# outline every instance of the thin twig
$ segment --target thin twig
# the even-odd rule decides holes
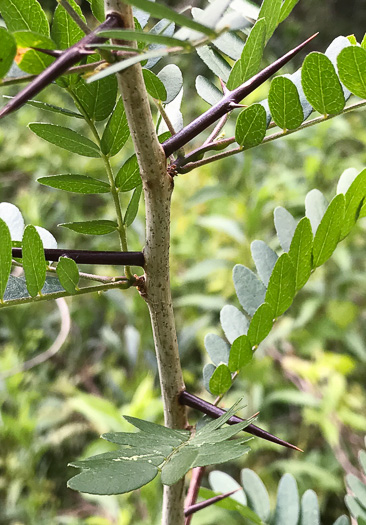
[[[219,121],[215,127],[212,132],[202,145],[205,146],[215,141],[215,140],[226,123],[228,118],[229,114],[225,114]]]
[[[22,372],[27,371],[42,363],[43,363],[55,355],[61,348],[65,342],[70,331],[71,323],[69,309],[66,301],[64,298],[55,299],[61,318],[61,324],[59,332],[56,338],[50,347],[45,351],[39,354],[33,358],[15,367],[10,370],[0,374],[0,379],[5,379]]]
[[[87,35],[91,33],[92,31],[79,15],[66,0],[57,0],[57,1],[66,11],[73,20],[83,32]]]

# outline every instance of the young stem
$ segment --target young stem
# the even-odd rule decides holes
[[[173,181],[167,173],[165,154],[157,139],[140,63],[118,74],[118,81],[138,161],[144,189],[146,214],[146,243],[144,251],[145,261],[145,287],[141,292],[148,305],[151,319],[164,411],[165,423],[168,428],[183,428],[187,425],[185,408],[179,403],[178,396],[184,385],[178,350],[176,331],[174,319],[170,286],[169,263],[170,231],[170,210]],[[174,485],[164,487],[162,525],[184,525],[184,479]],[[133,28],[132,8],[116,0],[106,0],[105,5],[106,15],[111,12],[117,12],[122,19],[124,29]]]

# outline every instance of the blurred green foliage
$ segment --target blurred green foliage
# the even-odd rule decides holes
[[[98,439],[102,432],[131,430],[120,415],[125,414],[162,423],[162,414],[147,306],[134,290],[68,300],[72,318],[72,329],[66,344],[53,359],[26,372],[0,379],[0,523],[16,525],[130,525],[159,523],[161,487],[157,480],[133,494],[109,497],[84,496],[66,489],[66,482],[73,473],[67,462],[109,450],[109,444]],[[365,404],[366,342],[366,224],[364,218],[336,251],[331,260],[312,277],[287,314],[281,318],[227,398],[227,407],[241,394],[247,401],[246,417],[260,409],[259,425],[306,450],[304,456],[256,439],[251,442],[252,453],[225,469],[236,478],[244,465],[259,474],[274,497],[279,478],[285,471],[295,475],[301,494],[310,487],[318,493],[324,523],[331,523],[345,511],[343,474],[357,468],[356,455],[366,431]],[[208,331],[220,334],[219,311],[224,304],[236,304],[231,269],[237,262],[251,267],[250,242],[261,238],[274,249],[278,248],[273,225],[273,209],[282,204],[296,217],[302,216],[305,194],[315,186],[329,196],[334,194],[336,182],[345,168],[353,167],[360,171],[366,164],[366,116],[361,112],[339,118],[176,179],[173,200],[171,259],[172,284],[181,355],[187,389],[200,394],[202,367],[208,359],[202,342]],[[55,235],[60,247],[92,249],[119,249],[117,236],[85,237],[55,226],[59,223],[113,217],[112,203],[103,195],[80,196],[42,187],[36,181],[38,177],[62,173],[82,173],[103,179],[101,162],[71,155],[36,138],[25,126],[33,120],[55,123],[54,116],[27,106],[0,124],[1,201],[10,201],[20,208],[27,222],[45,227]],[[18,307],[0,312],[0,371],[7,371],[47,349],[58,334],[60,319],[54,303]],[[186,124],[192,115],[208,108],[197,98],[192,99],[190,74],[198,73],[200,65],[183,58],[180,63],[185,75]],[[237,514],[213,510],[194,518],[192,523],[213,525],[223,518],[228,525],[244,522]],[[140,250],[144,241],[143,206],[129,236],[129,249]],[[50,103],[72,107],[71,101],[54,86],[39,97]],[[117,167],[133,152],[131,143],[126,151],[112,160]],[[82,268],[108,274],[122,274],[122,268]],[[251,96],[250,102],[267,97],[267,85]],[[57,117],[57,124],[68,125],[67,117]],[[15,94],[16,88],[9,88],[7,94]]]

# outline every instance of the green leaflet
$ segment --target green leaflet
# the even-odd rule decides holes
[[[320,525],[320,517],[318,501],[317,496],[315,492],[311,490],[307,490],[303,495],[301,502],[301,521],[300,525]]]
[[[12,262],[12,245],[10,233],[9,229],[6,223],[0,218],[0,302],[2,302],[9,278],[11,270]]]
[[[329,205],[321,221],[314,237],[313,250],[313,267],[315,268],[323,264],[331,255],[335,249],[340,239],[341,230],[344,221],[345,205],[345,196],[340,194],[335,196]]]
[[[199,452],[196,448],[190,447],[188,446],[183,448],[176,453],[172,457],[166,464],[162,470],[161,479],[162,483],[166,485],[172,485],[181,479],[193,466],[198,456]]]
[[[117,154],[125,144],[130,135],[126,116],[122,98],[120,97],[114,110],[104,130],[101,142],[101,149],[104,155],[108,155],[111,157]]]
[[[289,15],[298,2],[300,0],[284,0],[282,5],[281,7],[280,14],[278,22],[278,24],[282,23]]]
[[[196,49],[198,55],[201,59],[206,65],[217,77],[221,78],[224,82],[228,81],[231,70],[231,68],[227,61],[214,49],[209,46],[203,46]]]
[[[295,271],[289,255],[290,254],[284,253],[278,259],[272,273],[268,286],[265,298],[265,301],[272,307],[275,318],[277,317],[286,311],[292,303],[295,293]]]
[[[231,347],[228,365],[230,372],[235,372],[240,370],[248,364],[249,364],[252,359],[253,355],[252,346],[248,336],[242,335],[236,339],[233,343]]]
[[[297,89],[294,83],[289,78],[283,77],[277,77],[272,80],[268,96],[269,107],[273,120],[278,126],[284,130],[290,130],[295,129],[300,126],[304,119],[304,114]]]
[[[234,306],[230,305],[225,305],[221,310],[220,315],[220,319],[221,325],[227,339],[231,344],[240,336],[246,334],[248,330],[249,322],[247,318],[243,313]]]
[[[266,42],[270,39],[276,28],[279,23],[280,17],[282,0],[263,0],[260,11],[258,15],[258,19],[264,18],[266,22]]]
[[[93,121],[104,121],[112,112],[115,104],[117,93],[117,80],[115,76],[110,76],[92,84],[87,84],[83,79],[79,78],[76,84],[72,89],[74,95],[77,99],[80,105],[89,118]],[[89,59],[87,63],[91,63],[94,61]]]
[[[52,23],[51,36],[59,49],[67,49],[80,40],[85,36],[84,33],[60,4],[56,8]],[[72,7],[82,19],[85,23],[85,18],[80,8],[74,0],[67,0]]]
[[[60,257],[57,266],[56,271],[60,282],[62,286],[67,292],[72,294],[76,292],[78,288],[77,287],[79,280],[79,273],[78,268],[74,260],[67,257]]]
[[[263,54],[265,45],[266,29],[266,22],[264,18],[260,18],[255,24],[251,30],[242,52],[240,59],[235,63],[230,73],[227,84],[227,88],[231,90],[235,89],[258,72]]]
[[[237,118],[235,132],[235,139],[237,143],[245,148],[253,147],[261,143],[266,133],[267,125],[266,111],[262,105],[258,104],[253,104],[242,111]]]
[[[12,32],[20,30],[27,30],[36,32],[48,36],[49,34],[49,25],[45,14],[41,6],[37,0],[0,0],[0,11],[3,18],[9,31]]]
[[[40,101],[36,100],[29,100],[25,103],[27,104],[34,107],[47,111],[58,113],[68,116],[80,119],[84,118],[81,114],[67,109]],[[15,97],[12,97],[3,95],[3,98],[11,99]]]
[[[229,359],[230,349],[229,345],[225,342],[222,338],[215,334],[208,334],[205,336],[204,343],[205,347],[210,357],[212,362],[217,366],[222,363],[227,364]]]
[[[348,189],[345,195],[345,212],[344,221],[342,225],[341,234],[341,239],[347,236],[355,223],[358,217],[360,210],[361,206],[363,205],[366,194],[366,168],[357,176]]]
[[[185,27],[201,32],[208,36],[213,37],[215,36],[215,32],[210,28],[195,21],[185,16],[180,14],[175,11],[164,5],[152,2],[148,0],[126,0],[125,3],[129,5],[136,7],[152,15],[156,18],[160,19],[165,18],[172,21],[181,26]]]
[[[108,220],[94,220],[90,221],[80,222],[62,223],[57,226],[62,226],[67,228],[78,233],[89,235],[105,235],[116,231],[118,226],[116,222]]]
[[[66,174],[62,175],[58,175],[42,177],[37,180],[40,184],[65,191],[83,194],[92,194],[107,193],[111,190],[109,184],[103,181],[87,176],[75,174]]]
[[[30,49],[22,55],[21,59],[18,65],[22,70],[30,74],[39,74],[54,61],[54,58],[44,53]],[[21,30],[14,33],[14,37],[19,48],[37,47],[45,49],[55,49],[56,47],[54,42],[47,36],[34,32]]]
[[[345,104],[345,100],[342,88],[334,67],[332,63],[328,57],[321,53],[315,52],[311,52],[305,59],[301,71],[302,84],[306,98],[316,111],[324,115],[333,114],[337,114],[341,112]]]
[[[196,90],[199,96],[206,102],[212,106],[219,102],[223,96],[222,92],[211,82],[207,79],[201,75],[198,75],[195,84]]]
[[[288,252],[295,270],[295,282],[296,290],[301,289],[306,283],[310,276],[312,268],[312,258],[313,236],[311,225],[309,218],[305,217],[300,220],[297,226],[292,240],[289,252]]]
[[[165,101],[167,97],[167,92],[163,83],[153,72],[147,69],[143,68],[142,71],[145,84],[147,92],[156,100]]]
[[[46,279],[46,264],[43,246],[41,239],[35,227],[31,225],[27,225],[24,231],[22,242],[22,259],[27,289],[32,298],[36,296],[41,292]]]
[[[253,315],[256,310],[265,300],[266,288],[264,285],[251,270],[242,265],[236,265],[233,270],[233,279],[235,288],[239,301],[243,308],[249,315]]]
[[[104,3],[103,0],[91,0],[91,9],[94,16],[101,24],[105,19]]]
[[[254,314],[250,322],[248,332],[248,336],[250,343],[252,347],[259,345],[259,343],[265,339],[269,333],[272,328],[274,320],[274,313],[272,308],[267,302],[261,304]]]
[[[366,98],[366,49],[356,46],[351,46],[342,50],[337,57],[337,62],[340,79],[349,90],[356,95],[362,98]]]
[[[16,54],[16,43],[14,38],[12,34],[8,32],[4,27],[0,27],[0,39],[1,43],[0,52],[0,79],[4,78],[11,66],[14,58]]]
[[[118,191],[124,192],[129,191],[135,188],[141,184],[141,179],[137,160],[136,155],[133,155],[125,162],[118,172],[116,176],[115,183]]]
[[[99,157],[100,155],[99,149],[97,145],[89,139],[70,129],[61,126],[43,123],[30,123],[29,128],[37,135],[47,141],[69,151],[88,157]]]
[[[135,188],[135,189],[129,203],[125,214],[124,221],[125,226],[127,227],[131,225],[135,219],[137,214],[141,195],[142,191],[142,183]]]
[[[209,388],[210,392],[214,395],[219,395],[223,394],[230,388],[232,383],[231,374],[228,366],[224,364],[220,364],[215,370],[212,375],[209,381]]]

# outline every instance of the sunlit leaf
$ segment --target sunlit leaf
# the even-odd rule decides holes
[[[9,229],[11,236],[12,241],[21,241],[23,235],[24,227],[24,220],[22,215],[20,211],[16,206],[11,203],[6,202],[2,202],[0,205],[0,217],[7,225]]]
[[[104,121],[112,112],[115,104],[117,93],[117,80],[115,76],[110,76],[88,85],[81,77],[73,87],[73,91],[74,95],[91,121]],[[93,63],[89,58],[88,63]]]
[[[66,257],[60,257],[57,266],[56,271],[60,282],[63,287],[67,292],[72,294],[76,292],[79,279],[79,273],[78,268],[74,260],[70,258]]]
[[[281,7],[280,14],[278,22],[278,24],[282,23],[289,15],[298,2],[300,0],[284,0]]]
[[[345,195],[346,200],[345,203],[345,212],[344,221],[342,225],[341,234],[341,239],[348,235],[348,234],[357,220],[360,209],[366,196],[366,168],[356,177],[348,189]]]
[[[266,42],[270,39],[276,28],[278,24],[280,19],[281,9],[282,0],[263,0],[260,11],[258,15],[258,19],[264,18],[266,22]]]
[[[237,118],[235,132],[235,139],[238,144],[244,147],[253,147],[261,143],[266,133],[267,123],[266,112],[264,108],[261,104],[253,104],[242,111]]]
[[[337,61],[340,78],[344,85],[353,93],[362,98],[366,98],[366,49],[356,46],[351,46],[342,50],[338,56]]]
[[[267,303],[262,303],[259,307],[254,314],[250,322],[248,332],[248,337],[250,341],[251,346],[257,346],[269,333],[272,328],[275,316],[272,307]]]
[[[293,264],[295,271],[295,276],[296,290],[298,290],[304,286],[310,276],[312,268],[312,258],[313,236],[311,225],[309,218],[305,217],[299,221],[297,226],[288,252]]]
[[[48,36],[49,34],[49,24],[45,13],[37,0],[0,0],[0,11],[8,29],[11,32],[22,30],[27,30],[36,32]]]
[[[304,114],[297,89],[293,82],[288,78],[279,76],[273,79],[271,83],[268,99],[269,106],[274,122],[281,128],[285,130],[295,129],[300,126],[304,118]]]
[[[92,194],[107,193],[111,190],[109,184],[105,182],[88,176],[75,174],[66,174],[62,175],[58,175],[43,177],[37,179],[40,184],[65,191],[83,194]]]
[[[231,347],[229,359],[228,363],[228,367],[231,372],[235,372],[240,370],[248,364],[252,360],[253,354],[252,347],[251,343],[249,339],[246,335],[242,335],[236,339],[233,343]]]
[[[244,47],[240,59],[235,64],[229,76],[227,84],[228,89],[233,90],[250,78],[256,74],[259,70],[262,57],[265,45],[266,29],[266,22],[262,17],[252,28]]]
[[[85,36],[84,33],[61,5],[59,4],[56,8],[52,23],[51,36],[59,49],[67,49],[80,40]],[[71,6],[82,19],[85,23],[85,18],[78,4],[73,0],[67,0]]]
[[[130,134],[122,98],[120,97],[114,110],[105,128],[101,142],[101,150],[105,155],[114,156],[120,151],[126,142],[130,135]]]
[[[6,289],[9,277],[11,271],[12,259],[12,246],[10,232],[8,227],[6,223],[0,218],[0,302],[4,301],[3,300],[4,293]]]
[[[99,157],[100,155],[99,149],[97,145],[89,139],[72,130],[71,129],[56,125],[44,123],[30,123],[29,128],[38,136],[51,143],[69,151],[88,157]]]
[[[304,60],[302,68],[302,84],[306,97],[315,110],[324,115],[331,114],[336,114],[341,112],[345,104],[345,100],[342,88],[334,67],[330,59],[321,53],[315,52],[311,52]]]
[[[131,30],[119,29],[114,29],[112,30],[106,30],[102,31],[98,34],[105,37],[125,41],[134,41],[143,42],[147,44],[157,44],[170,47],[179,46],[185,47],[188,49],[193,49],[190,44],[179,39],[168,36],[164,34],[157,34],[150,32],[148,33],[144,31]]]
[[[54,57],[48,55],[44,53],[31,49],[29,50],[19,55],[18,54],[17,62],[20,69],[30,74],[39,74],[54,61]],[[44,49],[49,49],[51,50],[56,48],[55,43],[47,36],[34,32],[21,30],[14,33],[14,37],[16,41],[18,49],[20,48],[25,50],[31,47],[38,47]]]
[[[27,288],[29,293],[34,298],[42,289],[46,279],[46,264],[43,246],[41,239],[35,227],[29,224],[24,231],[22,242],[22,257],[23,265]]]
[[[62,226],[67,228],[78,233],[90,235],[105,235],[116,231],[118,226],[116,222],[108,220],[91,220],[93,221],[78,222],[62,223],[57,226]]]
[[[101,23],[105,20],[105,17],[104,4],[103,0],[91,0],[91,9],[93,14],[97,20]]]
[[[345,204],[345,197],[343,194],[339,194],[331,201],[321,221],[314,237],[313,252],[313,266],[317,267],[323,264],[331,255],[335,249],[339,241],[342,227],[344,222]]]
[[[220,395],[226,392],[230,387],[232,382],[231,375],[230,371],[227,365],[221,363],[215,370],[212,375],[209,382],[209,388],[211,393],[215,395]]]
[[[269,281],[268,287],[265,298],[265,301],[272,307],[275,317],[277,317],[286,311],[292,303],[295,293],[295,270],[290,257],[286,252],[279,257],[276,263]]]

